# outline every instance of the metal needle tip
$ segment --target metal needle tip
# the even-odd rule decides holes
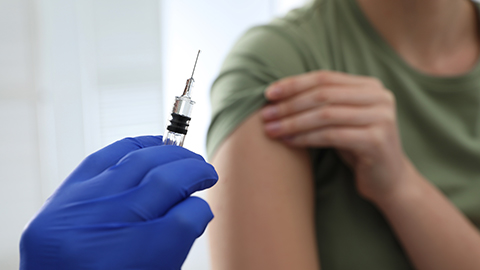
[[[201,51],[200,49],[197,54],[197,55],[194,66],[192,74],[190,78],[188,79],[187,80],[185,88],[183,92],[182,96],[185,96],[190,97],[191,88],[192,88],[194,81],[193,77],[195,70],[199,55]]]
[[[197,55],[194,66],[191,77],[192,79],[195,71],[195,70],[199,55],[201,51],[200,49],[197,54]]]

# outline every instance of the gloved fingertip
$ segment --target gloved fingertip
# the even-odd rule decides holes
[[[214,178],[214,179],[218,181],[219,178],[218,173],[217,173],[215,168],[212,164],[208,163],[207,163],[211,168]]]
[[[171,171],[181,171],[181,168],[189,168],[188,177],[185,173],[183,181],[179,181],[179,183],[183,182],[186,189],[189,195],[195,192],[210,188],[217,183],[218,179],[218,175],[215,169],[211,164],[201,161],[194,159],[186,159],[170,165]]]
[[[192,196],[188,198],[191,202],[195,202],[195,205],[196,203],[198,208],[197,210],[203,214],[204,218],[203,222],[204,220],[205,228],[208,224],[214,217],[213,213],[209,204],[203,199],[199,197],[195,196]]]
[[[213,218],[213,214],[210,207],[206,201],[198,197],[193,196],[186,199],[174,207],[166,214],[165,218],[170,219],[171,222],[176,225],[177,228],[185,232],[185,233],[189,232],[195,237],[201,236],[204,232],[207,226]]]

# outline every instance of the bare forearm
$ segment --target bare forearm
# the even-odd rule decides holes
[[[405,184],[390,196],[380,199],[376,203],[389,221],[414,265],[420,270],[472,269],[480,269],[480,236],[478,231],[459,210],[455,208],[445,196],[417,172],[412,165],[411,173],[407,174],[408,179],[404,179]]]

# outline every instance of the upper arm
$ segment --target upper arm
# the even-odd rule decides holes
[[[310,161],[306,150],[291,148],[280,142],[267,138],[263,131],[263,125],[258,113],[254,113],[237,128],[219,147],[213,159],[213,163],[219,175],[219,181],[209,194],[209,201],[215,216],[209,229],[212,252],[212,268],[226,270],[233,269],[315,269],[319,268],[314,225],[314,191]]]

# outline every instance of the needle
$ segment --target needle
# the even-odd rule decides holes
[[[200,49],[197,54],[196,60],[194,66],[193,71],[191,77],[192,79],[195,71],[195,70],[199,55],[201,51]]]
[[[197,55],[194,66],[191,77],[188,79],[187,80],[185,88],[183,92],[182,96],[185,96],[190,97],[190,91],[194,82],[193,76],[195,71],[195,70],[199,55],[201,51],[200,49],[197,54]]]

